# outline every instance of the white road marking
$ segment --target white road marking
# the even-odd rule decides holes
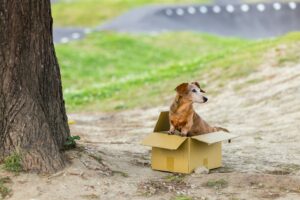
[[[80,38],[80,34],[76,32],[72,33],[71,37],[74,39],[76,39]]]
[[[207,13],[208,10],[207,7],[203,6],[202,5],[199,9],[200,12],[204,14]]]
[[[258,4],[257,7],[258,11],[263,12],[265,9],[265,5],[263,4]]]
[[[216,5],[217,6],[213,6],[213,12],[218,13],[222,12],[221,11],[221,7]]]
[[[176,11],[176,14],[180,16],[184,15],[184,10],[180,8],[179,7]]]
[[[68,43],[70,41],[69,38],[65,37],[62,37],[60,41],[62,42],[60,43]]]
[[[229,4],[229,5],[226,6],[226,10],[230,13],[233,13],[235,9],[234,6]]]
[[[245,4],[242,4],[244,5],[240,5],[242,6],[240,7],[243,12],[248,12],[250,8],[249,5]]]
[[[294,2],[289,2],[289,5],[290,9],[295,10],[297,8],[297,4]]]
[[[167,9],[165,12],[167,16],[171,16],[173,13],[174,12],[170,9]]]
[[[196,10],[194,7],[189,7],[188,9],[188,13],[191,14],[195,14]]]
[[[273,8],[276,10],[280,10],[281,8],[281,4],[277,2],[278,3],[274,3],[273,6]]]

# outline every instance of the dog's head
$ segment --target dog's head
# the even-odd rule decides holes
[[[176,91],[179,96],[185,99],[193,102],[194,103],[203,103],[207,102],[208,98],[204,96],[205,91],[201,88],[199,83],[197,82],[193,82],[191,83],[183,83],[179,85],[175,88]]]

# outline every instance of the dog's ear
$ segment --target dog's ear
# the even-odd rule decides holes
[[[187,93],[188,91],[188,83],[183,83],[179,85],[175,88],[175,90],[179,95],[183,95]]]
[[[202,93],[207,93],[199,86],[201,85],[197,82],[192,82],[192,84],[196,85],[200,90]]]

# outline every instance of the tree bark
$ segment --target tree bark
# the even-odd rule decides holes
[[[60,72],[54,48],[52,32],[52,22],[50,0],[0,0],[0,161],[12,153],[16,152],[21,155],[22,163],[24,170],[51,173],[63,168],[66,164],[61,150],[67,137],[70,135],[63,98]]]

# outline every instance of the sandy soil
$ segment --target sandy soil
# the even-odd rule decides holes
[[[208,93],[209,101],[206,105],[196,106],[198,113],[210,123],[230,128],[231,132],[240,136],[229,143],[223,143],[223,167],[206,174],[179,175],[151,170],[150,163],[150,148],[139,145],[143,137],[151,132],[160,111],[168,109],[168,106],[144,110],[135,110],[116,113],[70,114],[69,118],[76,121],[75,125],[71,125],[72,135],[81,135],[80,148],[66,153],[71,163],[64,171],[50,176],[21,173],[17,176],[0,170],[0,176],[10,176],[12,180],[11,186],[13,194],[9,199],[13,200],[84,199],[126,199],[137,200],[141,199],[166,200],[173,199],[180,194],[196,199],[300,199],[300,74],[300,65],[296,66],[278,68],[265,67],[260,71],[246,78],[232,82],[218,95],[212,98]]]

